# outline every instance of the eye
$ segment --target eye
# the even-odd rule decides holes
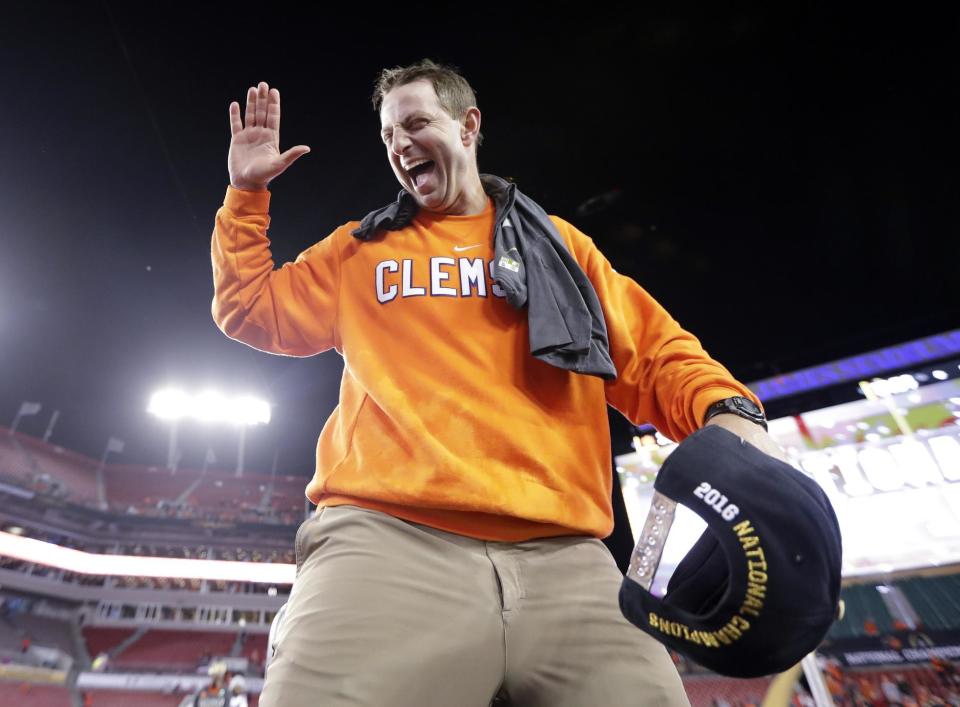
[[[382,133],[382,141],[385,143],[389,143],[389,142],[392,138],[392,132],[386,132]]]

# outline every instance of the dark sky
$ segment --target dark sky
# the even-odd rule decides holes
[[[427,57],[459,65],[477,90],[485,137],[480,170],[511,177],[546,208],[588,232],[620,271],[638,280],[745,382],[956,327],[960,322],[957,282],[957,17],[904,9],[896,13],[836,11],[829,2],[790,11],[692,12],[612,9],[602,2],[553,5],[549,16],[521,17],[518,4],[470,4],[466,14],[401,3],[384,10],[364,2],[353,17],[333,8],[285,10],[275,5],[124,3],[6,3],[0,21],[0,63],[5,97],[0,126],[0,423],[8,425],[22,399],[43,402],[43,414],[23,421],[22,430],[41,436],[51,410],[63,411],[53,441],[98,457],[110,434],[128,441],[120,461],[164,463],[166,430],[144,412],[149,393],[164,382],[257,392],[274,402],[274,423],[250,435],[250,468],[266,468],[279,447],[283,472],[309,474],[316,436],[336,401],[342,362],[333,351],[308,360],[269,356],[224,338],[211,321],[210,231],[227,183],[228,103],[243,98],[247,86],[264,79],[283,92],[282,148],[305,142],[313,150],[273,184],[272,246],[278,262],[290,259],[339,225],[391,200],[398,189],[378,141],[379,123],[367,100],[378,69]],[[190,428],[182,433],[186,465],[199,465],[204,443],[214,444],[225,466],[231,466],[235,435]],[[579,207],[593,196],[613,195],[591,214]]]

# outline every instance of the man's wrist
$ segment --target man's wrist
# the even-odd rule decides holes
[[[239,191],[261,192],[268,191],[268,184],[258,185],[250,185],[241,183],[231,182],[229,186]]]
[[[741,396],[733,396],[716,401],[708,407],[704,415],[704,425],[717,415],[728,414],[738,416],[767,430],[767,424],[764,412],[758,405],[748,398]]]
[[[741,416],[730,413],[721,413],[711,417],[703,426],[717,425],[736,435],[759,449],[763,452],[785,463],[789,463],[787,456],[779,445],[763,427]]]
[[[224,200],[224,206],[239,216],[260,216],[268,213],[272,193],[268,190],[256,191],[239,189],[230,184],[227,189]]]

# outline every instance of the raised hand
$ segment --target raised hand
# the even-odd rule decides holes
[[[247,190],[265,190],[270,181],[286,170],[297,159],[311,150],[308,146],[300,145],[293,147],[282,153],[279,149],[280,95],[277,89],[270,89],[267,83],[261,81],[258,86],[248,88],[245,122],[241,120],[239,103],[233,101],[229,107],[229,117],[232,137],[228,157],[228,170],[232,187]]]

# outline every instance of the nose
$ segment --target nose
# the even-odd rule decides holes
[[[398,125],[393,132],[391,142],[391,149],[397,156],[401,156],[411,144],[409,137],[403,129]]]

